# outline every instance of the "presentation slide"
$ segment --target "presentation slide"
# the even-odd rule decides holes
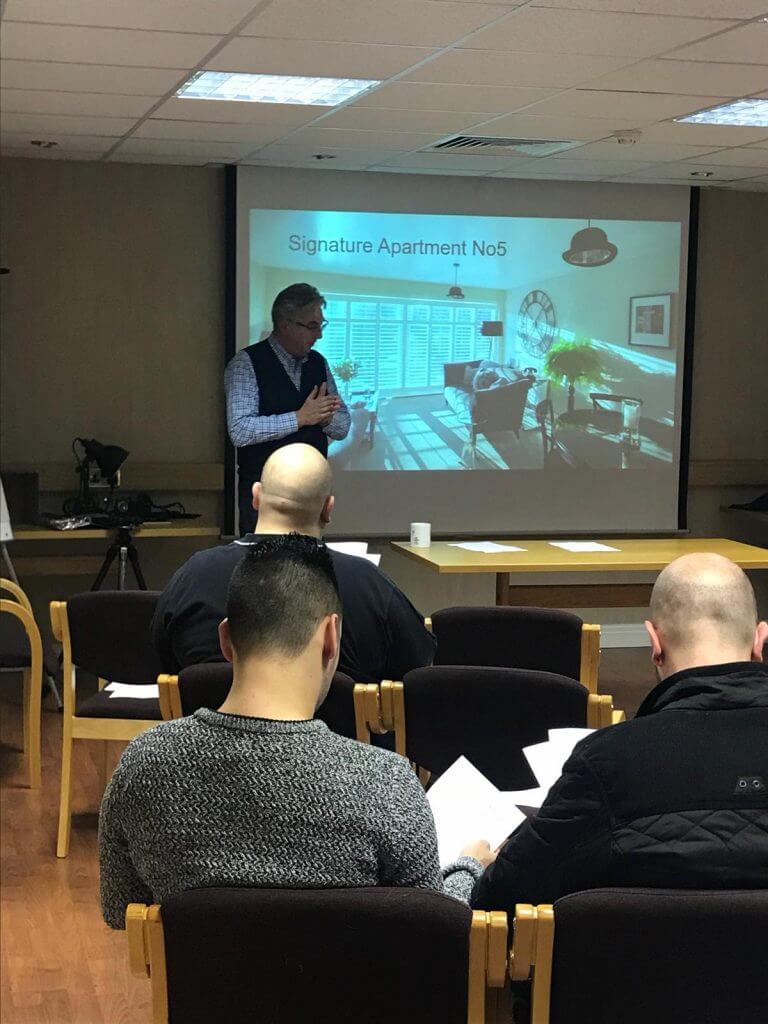
[[[352,419],[349,434],[328,444],[337,499],[336,532],[351,535],[404,535],[410,521],[431,521],[433,534],[660,531],[678,528],[689,191],[585,183],[487,181],[409,176],[241,168],[238,175],[238,348],[262,340],[271,333],[270,309],[275,295],[291,283],[310,282],[324,295],[326,325],[314,348],[325,357]]]

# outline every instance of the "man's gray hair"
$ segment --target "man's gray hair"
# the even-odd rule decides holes
[[[271,311],[273,327],[277,328],[280,322],[294,320],[297,313],[301,310],[312,305],[318,305],[325,309],[326,301],[323,295],[312,285],[305,283],[297,283],[289,286],[281,291],[274,300]]]

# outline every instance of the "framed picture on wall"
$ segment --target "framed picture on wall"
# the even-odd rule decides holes
[[[636,296],[630,298],[628,341],[630,345],[660,348],[670,348],[671,294],[662,294],[658,295]]]

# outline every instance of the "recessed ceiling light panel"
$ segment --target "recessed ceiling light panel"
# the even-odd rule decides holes
[[[356,96],[380,84],[378,80],[341,79],[324,77],[308,77],[284,75],[269,75],[211,71],[202,71],[194,74],[176,93],[178,98],[243,102],[335,106]]]
[[[699,112],[673,119],[678,122],[687,123],[725,125],[751,127],[768,127],[768,99],[752,98],[745,98],[728,102]]]

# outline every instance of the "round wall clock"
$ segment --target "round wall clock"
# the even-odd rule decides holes
[[[526,295],[521,304],[518,317],[518,335],[526,350],[531,354],[540,356],[546,354],[555,338],[557,327],[555,309],[551,300],[545,292],[540,290],[533,290]]]

